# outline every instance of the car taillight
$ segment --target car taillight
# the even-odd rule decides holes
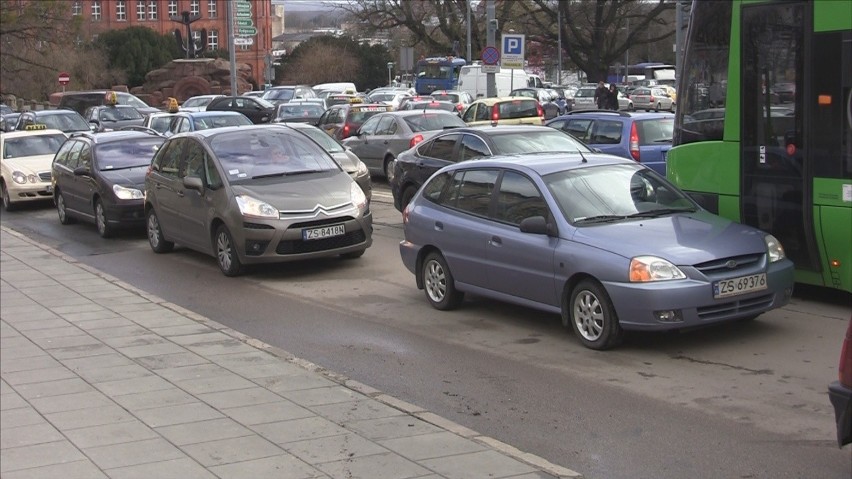
[[[410,141],[409,144],[409,148],[413,147],[420,142],[423,141],[424,137],[420,134],[416,134]]]
[[[630,140],[629,145],[630,153],[633,159],[638,162],[640,161],[639,138],[636,123],[631,124]]]
[[[839,379],[840,383],[847,387],[852,387],[852,321],[850,321],[841,350],[839,366]]]
[[[491,117],[492,121],[497,122],[500,118],[498,105],[496,104],[492,106],[492,112]]]
[[[537,113],[539,117],[543,120],[545,115],[543,108],[540,103],[537,102],[536,107],[537,105]]]
[[[652,104],[655,100],[656,99],[652,96],[650,96],[649,100]]]
[[[457,104],[456,105],[456,109],[460,112],[464,109],[463,104],[459,103]]]
[[[349,124],[347,123],[343,125],[342,132],[342,138],[346,138],[350,135],[350,131],[351,129]]]
[[[410,202],[403,210],[402,214],[403,224],[407,224],[409,219],[409,210],[411,206]]]

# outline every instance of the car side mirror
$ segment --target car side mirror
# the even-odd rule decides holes
[[[534,217],[529,217],[522,220],[519,226],[521,232],[534,234],[538,234],[552,236],[556,236],[555,226],[547,222],[544,216],[532,216]]]
[[[75,176],[88,176],[90,175],[90,171],[88,167],[84,166],[79,166],[74,169],[73,172]]]
[[[197,176],[188,176],[183,177],[183,186],[188,189],[198,190],[199,192],[203,190],[204,186],[201,178]]]

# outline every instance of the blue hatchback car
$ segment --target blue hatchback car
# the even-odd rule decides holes
[[[655,170],[662,175],[666,175],[666,155],[672,144],[674,113],[640,113],[605,110],[581,110],[571,112],[548,121],[545,125],[568,132],[592,148],[596,148],[602,152],[637,161]]]
[[[466,293],[560,314],[564,325],[573,329],[583,346],[604,350],[618,344],[625,330],[663,331],[747,319],[786,304],[792,295],[794,267],[776,238],[765,232],[709,213],[659,174],[632,161],[607,155],[577,152],[498,157],[462,162],[442,168],[426,182],[403,211],[404,239],[400,244],[401,259],[432,306],[442,311],[459,305]]]

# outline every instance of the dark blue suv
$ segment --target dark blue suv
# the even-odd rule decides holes
[[[606,110],[581,110],[571,112],[548,121],[546,125],[569,133],[582,141],[590,147],[607,153],[637,161],[655,170],[662,175],[666,175],[666,154],[671,147],[674,121],[674,113],[641,113]]]

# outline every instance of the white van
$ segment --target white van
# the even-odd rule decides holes
[[[487,74],[482,72],[479,64],[463,66],[460,71],[458,83],[458,90],[467,92],[475,99],[481,97],[487,97]],[[496,93],[498,97],[503,97],[508,96],[513,89],[528,87],[529,76],[523,69],[501,69],[500,72],[495,74]]]
[[[350,93],[350,89],[353,94],[357,92],[357,90],[354,83],[348,82],[337,82],[335,83],[326,83],[315,85],[314,84],[313,88],[316,92],[325,91],[330,91],[334,93]]]

